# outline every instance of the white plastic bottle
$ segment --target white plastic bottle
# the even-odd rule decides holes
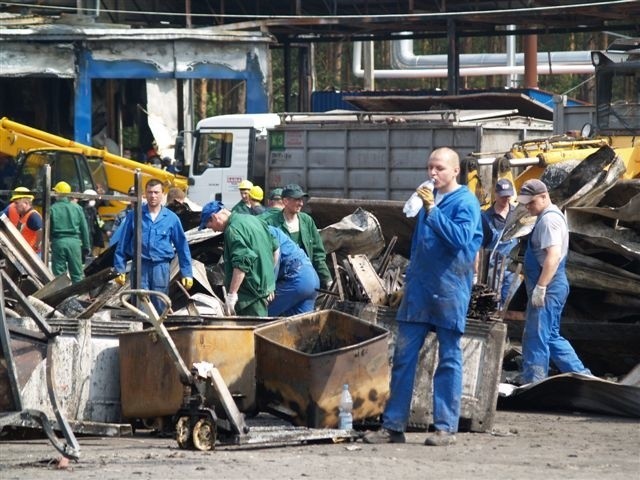
[[[339,429],[350,430],[353,428],[353,418],[352,414],[353,406],[353,401],[351,395],[349,391],[348,384],[344,384],[343,387],[340,399],[339,408]]]
[[[406,202],[403,208],[403,211],[408,218],[415,217],[419,212],[422,207],[422,201],[415,191],[411,196]],[[434,182],[432,179],[428,179],[417,188],[425,187],[433,191],[434,187]]]

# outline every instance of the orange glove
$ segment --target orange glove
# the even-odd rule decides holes
[[[416,191],[423,203],[424,207],[427,212],[431,210],[435,206],[434,195],[432,190],[426,187],[419,187]]]

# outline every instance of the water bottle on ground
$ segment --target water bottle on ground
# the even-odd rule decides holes
[[[408,218],[415,217],[419,212],[423,205],[421,199],[415,191],[403,206],[403,211]],[[417,188],[425,187],[433,191],[434,187],[434,182],[432,179],[428,179]]]
[[[352,417],[353,401],[351,395],[348,388],[348,384],[344,384],[343,387],[340,399],[339,408],[339,429],[350,430],[353,428],[353,415]]]

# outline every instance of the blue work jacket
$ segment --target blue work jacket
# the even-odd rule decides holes
[[[179,218],[175,213],[163,206],[153,222],[146,204],[142,206],[142,223],[141,256],[142,260],[156,263],[163,262],[171,262],[175,255],[178,255],[180,270],[182,277],[193,278],[191,256],[189,246]],[[122,232],[114,254],[114,267],[118,273],[124,273],[127,260],[133,257],[134,216],[135,212],[131,210],[119,228]]]
[[[466,186],[461,186],[456,190],[445,195],[439,203],[427,214],[424,208],[420,210],[413,236],[410,257],[410,263],[407,269],[405,283],[405,294],[396,318],[401,321],[428,323],[460,332],[464,332],[473,279],[475,257],[481,245],[483,234],[479,202]]]

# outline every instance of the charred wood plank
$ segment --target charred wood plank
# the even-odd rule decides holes
[[[105,284],[117,276],[117,273],[113,267],[109,267],[95,274],[85,278],[79,282],[70,285],[60,289],[49,292],[43,295],[33,295],[35,296],[44,302],[54,307],[58,305],[69,297],[87,293],[96,288],[96,286],[103,285]],[[109,299],[110,298],[105,298],[105,304]]]

